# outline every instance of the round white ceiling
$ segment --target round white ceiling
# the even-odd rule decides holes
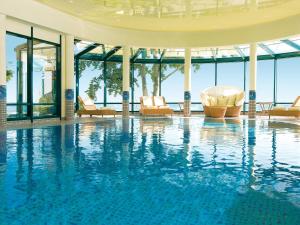
[[[104,25],[115,27],[137,30],[171,32],[213,31],[233,29],[261,24],[268,23],[300,14],[300,0],[83,0],[35,0],[51,7],[85,20]]]

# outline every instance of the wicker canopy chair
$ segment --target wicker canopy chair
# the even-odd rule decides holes
[[[245,96],[244,91],[239,88],[235,87],[225,86],[216,86],[204,90],[201,94],[200,98],[204,109],[204,114],[209,117],[219,118],[226,117],[239,117],[244,103]]]
[[[140,114],[143,115],[171,115],[174,113],[172,109],[167,105],[164,97],[162,96],[143,96],[141,97],[140,98],[140,106],[141,106],[140,110]]]
[[[106,107],[104,107],[97,109],[96,106],[92,100],[88,98],[89,99],[84,100],[79,96],[78,95],[78,99],[80,107],[81,108],[77,111],[77,115],[80,117],[83,115],[88,115],[91,117],[94,115],[99,115],[103,117],[105,115],[113,115],[115,118],[116,112],[114,109]]]
[[[269,114],[269,119],[272,116],[276,116],[293,117],[300,118],[300,96],[298,96],[295,100],[291,107],[287,108],[281,107],[276,107],[268,112]]]

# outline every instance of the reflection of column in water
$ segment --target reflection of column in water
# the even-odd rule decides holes
[[[129,149],[130,138],[129,131],[129,119],[125,117],[122,120],[122,127],[121,144],[122,148],[121,149],[121,164],[122,168],[121,172],[128,174],[129,164],[129,160],[130,156]]]
[[[66,149],[70,149],[73,150],[74,148],[74,125],[72,124],[68,124],[63,127],[62,128],[62,134],[64,130],[65,133],[64,138],[64,145]]]
[[[188,173],[187,164],[190,163],[191,163],[192,156],[191,155],[190,136],[190,118],[184,118],[183,135],[183,141],[184,151],[182,151],[182,166],[185,168],[184,173],[184,178],[188,179]]]
[[[81,153],[79,145],[80,141],[79,136],[79,124],[75,124],[75,138],[74,136],[75,147],[74,156],[75,166],[78,170],[80,167],[80,159]]]
[[[58,127],[53,127],[53,129],[49,130],[49,132],[51,136],[52,134],[51,142],[52,140],[51,146],[53,146],[55,156],[56,164],[56,178],[58,181],[59,177],[59,174],[62,170],[63,167],[62,162],[62,149],[63,151],[62,144],[63,146],[62,137],[63,133],[62,126],[56,126]],[[46,134],[45,138],[46,138],[50,135],[48,134]]]
[[[273,129],[272,134],[272,163],[273,175],[275,172],[277,163],[276,158],[277,146],[277,142],[276,131],[277,130]]]
[[[6,163],[7,151],[6,145],[7,133],[6,131],[0,131],[0,164],[2,164]]]
[[[184,124],[183,129],[184,127],[183,132],[183,142],[184,150],[183,154],[184,153],[183,157],[186,159],[190,160],[191,158],[192,157],[187,158],[188,155],[191,154],[190,137],[190,120],[189,118],[185,118],[183,119]]]
[[[4,164],[6,164],[7,153],[6,142],[7,135],[6,131],[0,131],[0,203],[0,212],[4,212],[5,208],[7,208],[8,207],[7,202],[8,202],[6,192],[5,190],[6,188],[4,184],[6,183],[3,181],[5,178],[5,171],[2,170],[4,166]],[[0,217],[0,225],[2,220]]]
[[[31,196],[33,187],[34,187],[33,174],[33,153],[34,155],[33,147],[34,149],[33,142],[34,144],[33,135],[33,131],[32,129],[28,129],[26,130],[27,144],[27,154],[26,156],[28,164],[27,181],[27,193],[29,197]]]
[[[17,162],[18,166],[16,172],[16,179],[18,183],[21,179],[23,175],[23,155],[22,157],[23,152],[24,138],[23,139],[24,131],[25,130],[20,129],[16,131],[17,143]]]
[[[246,134],[245,130],[246,132],[245,126],[246,128],[246,122],[247,121],[243,120],[243,124],[242,127],[243,131],[242,146],[242,168],[244,172],[246,165],[246,142],[247,144],[246,140],[247,142],[246,138]]]
[[[248,172],[250,185],[253,185],[255,182],[255,177],[254,164],[254,160],[256,140],[256,130],[255,132],[256,126],[256,120],[248,120]]]

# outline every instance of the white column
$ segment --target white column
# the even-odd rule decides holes
[[[249,90],[253,90],[256,91],[256,85],[257,67],[257,47],[256,43],[252,43],[251,45],[250,43],[250,79]]]
[[[191,112],[190,113],[191,99],[191,65],[192,67],[191,60],[191,50],[190,48],[186,48],[185,51],[185,55],[184,74],[184,116],[190,116]]]
[[[1,14],[0,15],[0,128],[5,127],[6,125],[6,119],[7,115],[6,108],[6,42],[5,44],[6,36],[6,16]]]
[[[61,78],[62,76],[61,83],[61,117],[64,118],[65,118],[66,106],[65,108],[66,103],[65,99],[66,87],[66,45],[65,36],[62,36],[61,49]]]
[[[256,43],[251,43],[250,46],[250,70],[249,89],[249,110],[248,114],[249,118],[255,118],[256,114],[256,87],[257,69],[257,47]]]
[[[129,115],[129,98],[130,80],[130,48],[127,46],[123,46],[123,85],[123,114],[122,112],[123,117],[128,117]]]
[[[66,113],[66,120],[70,120],[74,119],[74,68],[74,36],[70,35],[66,35],[65,46],[65,64],[66,62],[65,69],[65,76],[66,74],[65,81],[65,88],[66,86],[65,93],[65,97],[66,107],[65,105]]]

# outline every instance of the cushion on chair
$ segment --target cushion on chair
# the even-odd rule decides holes
[[[212,96],[211,97],[210,95],[208,100],[210,104],[208,105],[212,106],[216,106],[217,104],[217,98]]]
[[[284,107],[277,106],[273,108],[273,110],[278,111],[284,111],[288,110]]]
[[[228,106],[234,106],[235,104],[236,99],[236,95],[232,95],[227,97],[228,98],[227,105]]]
[[[299,100],[297,99],[298,100],[294,103],[294,107],[300,107],[300,98]]]
[[[205,95],[207,94],[203,94],[199,97],[201,98],[202,105],[206,106],[210,106],[209,96]]]
[[[300,111],[300,106],[293,106],[295,107],[291,107],[287,110],[292,111]]]
[[[85,105],[84,108],[86,110],[96,110],[97,109],[95,105]]]
[[[220,106],[226,106],[227,104],[228,98],[225,96],[218,96],[217,99],[217,105]]]
[[[95,107],[94,101],[87,97],[87,99],[86,97],[83,101],[84,105],[84,109],[89,110],[96,110],[96,105]]]
[[[244,92],[240,92],[242,93],[236,95],[235,104],[235,106],[239,106],[243,104],[244,100]]]
[[[164,100],[162,96],[154,96],[154,105],[160,107],[161,106],[165,106]]]
[[[153,101],[151,96],[144,96],[142,97],[143,99],[143,105],[146,107],[153,107]]]
[[[94,105],[94,101],[89,98],[85,98],[83,101],[85,105]]]

